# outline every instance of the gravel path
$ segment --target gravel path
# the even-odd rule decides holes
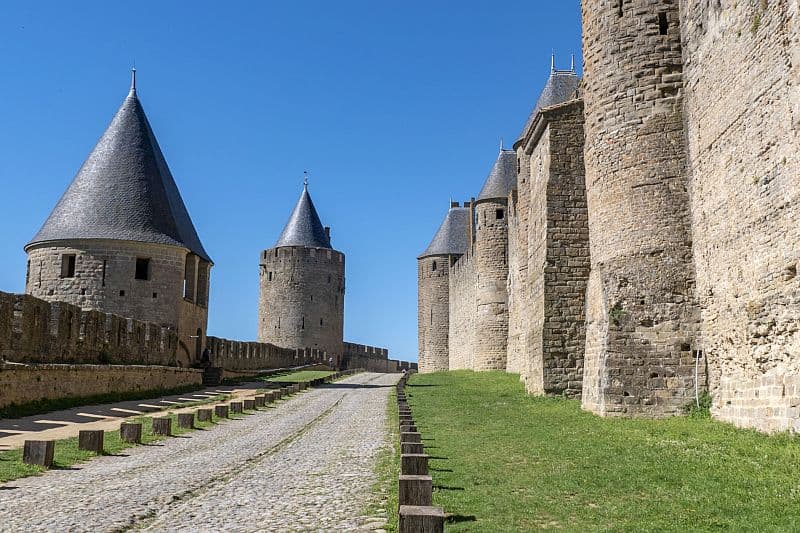
[[[213,429],[126,450],[126,457],[100,457],[73,470],[53,470],[42,476],[22,479],[0,486],[0,530],[111,531],[138,528],[161,531],[346,531],[381,527],[382,521],[358,515],[370,501],[376,453],[386,442],[386,399],[398,376],[365,373],[298,395],[274,408],[235,420],[225,421]]]

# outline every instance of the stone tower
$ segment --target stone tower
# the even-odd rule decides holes
[[[583,0],[582,9],[583,22],[586,184],[590,234],[591,269],[587,290],[587,323],[582,405],[595,413],[660,416],[675,413],[694,395],[694,342],[700,318],[694,298],[694,276],[682,106],[683,96],[682,57],[678,2],[671,0]]]
[[[454,259],[466,253],[468,244],[469,209],[454,202],[426,250],[418,258],[418,318],[419,372],[445,371],[449,369],[448,343],[449,327],[449,266]]]
[[[185,365],[200,357],[206,333],[211,260],[202,245],[137,95],[134,74],[131,89],[115,116],[40,230],[25,247],[28,257],[26,293],[48,301],[58,301],[157,324],[177,330],[179,338],[178,361]]]
[[[293,349],[315,348],[325,352],[326,356],[337,361],[343,353],[343,335],[345,280],[345,258],[343,253],[332,249],[330,239],[330,228],[323,227],[306,185],[283,231],[273,248],[262,251],[260,259],[260,287],[258,341]]]
[[[476,299],[475,347],[473,365],[473,370],[505,370],[507,357],[508,321],[508,298],[507,294],[508,264],[508,194],[516,186],[517,162],[515,151],[502,148],[474,204],[475,221],[474,262],[477,276]]]

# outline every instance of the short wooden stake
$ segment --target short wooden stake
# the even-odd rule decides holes
[[[255,399],[243,399],[243,408],[246,410],[253,410],[256,408]]]
[[[120,426],[120,437],[123,442],[140,444],[142,437],[142,423],[124,422]]]
[[[424,453],[424,446],[420,443],[415,443],[401,442],[401,454],[420,454]]]
[[[231,402],[230,405],[230,409],[232,413],[242,413],[243,411],[243,406],[242,402]]]
[[[254,405],[256,408],[260,407],[264,407],[266,403],[266,395],[261,394],[263,395],[256,395],[254,398]]]
[[[212,409],[208,408],[197,409],[197,420],[201,422],[212,422]]]
[[[104,430],[79,430],[78,441],[78,448],[81,450],[91,451],[98,454],[102,454],[104,442]]]
[[[399,478],[399,492],[398,496],[400,505],[405,505],[428,506],[432,504],[432,478],[428,475],[403,475],[401,474]]]
[[[179,428],[190,429],[194,429],[195,414],[192,412],[188,413],[177,413],[177,424]]]
[[[54,441],[50,440],[25,440],[23,450],[23,461],[25,464],[36,465],[48,468],[52,466],[54,453]]]
[[[400,505],[398,529],[399,533],[444,533],[444,527],[445,515],[442,507]]]
[[[421,434],[418,432],[401,432],[400,437],[400,441],[403,442],[417,443],[421,443]]]
[[[429,455],[425,454],[401,454],[401,474],[406,475],[429,475],[428,466],[428,461]]]
[[[219,418],[228,418],[229,416],[229,409],[228,405],[216,405],[214,408],[214,414]]]
[[[171,436],[171,429],[172,419],[169,417],[159,417],[152,419],[152,431],[154,435],[158,435]]]

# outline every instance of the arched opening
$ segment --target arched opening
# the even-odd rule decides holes
[[[195,359],[200,361],[202,354],[202,339],[203,335],[202,333],[202,329],[198,328],[196,332],[195,347]]]

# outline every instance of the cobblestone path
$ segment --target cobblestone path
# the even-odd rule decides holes
[[[370,501],[376,453],[386,442],[386,398],[399,376],[365,373],[301,394],[272,408],[234,420],[224,421],[212,429],[197,431],[148,446],[126,449],[123,457],[99,457],[72,470],[57,470],[0,485],[0,529],[18,531],[116,531],[134,529],[157,531],[347,531],[380,528],[382,521],[359,515]]]

